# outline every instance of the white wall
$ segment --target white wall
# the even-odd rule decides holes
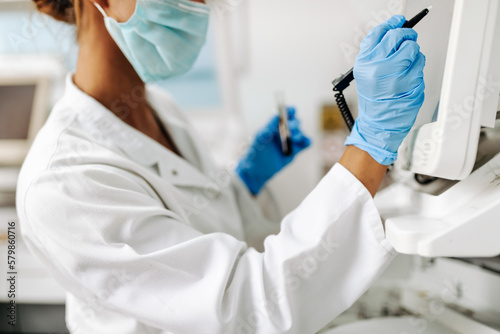
[[[318,118],[321,106],[325,103],[334,103],[331,81],[341,73],[345,72],[353,66],[356,49],[369,28],[386,19],[392,14],[403,13],[402,2],[398,0],[358,0],[354,1],[338,0],[252,0],[247,3],[250,30],[249,47],[249,66],[240,83],[242,106],[249,129],[252,133],[265,124],[273,113],[274,93],[277,89],[285,91],[288,103],[296,106],[306,132],[312,135],[318,145]],[[321,177],[316,147],[299,156],[294,164],[273,180],[271,186],[277,190],[282,208],[287,212],[296,207],[315,185]],[[353,85],[346,94],[352,109],[356,109],[356,91]]]

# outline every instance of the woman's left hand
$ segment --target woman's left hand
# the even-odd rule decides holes
[[[244,158],[240,161],[236,169],[236,173],[238,174],[252,194],[257,195],[265,183],[292,161],[297,154],[311,145],[311,140],[303,134],[300,128],[300,121],[296,118],[295,109],[288,107],[289,128],[291,134],[292,150],[292,154],[286,157],[282,151],[280,135],[279,134],[279,116],[273,117],[269,123],[261,130],[257,134],[255,139]]]

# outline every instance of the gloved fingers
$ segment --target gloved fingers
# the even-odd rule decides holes
[[[402,72],[406,71],[417,59],[419,55],[420,51],[420,47],[418,43],[412,40],[406,40],[402,42],[402,43],[398,51],[389,57],[387,61],[391,61],[397,58],[398,62],[393,62],[395,67],[395,73]]]
[[[260,144],[267,144],[273,141],[273,140],[279,133],[279,115],[275,115],[269,122],[265,127],[258,132],[256,136],[255,141]]]
[[[368,100],[380,100],[397,98],[403,96],[409,91],[418,85],[423,78],[423,69],[425,65],[425,56],[419,52],[420,48],[416,42],[412,41],[405,41],[398,52],[383,62],[372,63],[365,66],[369,71],[369,73],[365,68],[362,73],[365,80],[372,80],[378,84],[364,87],[358,84],[358,93]],[[355,70],[355,77],[359,74]],[[397,56],[398,60],[394,61]]]
[[[296,118],[288,121],[288,126],[291,132],[297,129],[300,129],[301,123],[302,122],[298,119]]]
[[[267,144],[279,137],[279,129],[280,119],[279,115],[274,115],[271,119],[266,126],[257,133],[255,141],[259,144]],[[292,137],[296,132],[300,132],[300,120],[296,118],[296,111],[294,107],[287,107],[288,117],[289,117],[288,126],[290,130]]]
[[[290,134],[292,137],[297,136],[303,134],[303,132],[299,129],[301,128],[293,128],[295,129],[290,129]]]
[[[423,73],[426,62],[426,58],[423,54],[419,52],[415,60],[408,68],[408,69],[401,74],[398,81],[400,81],[399,85],[405,93],[407,93],[413,90],[420,85],[423,81],[424,74]]]
[[[364,55],[370,53],[381,41],[387,32],[392,29],[401,28],[406,21],[405,16],[397,15],[392,17],[387,21],[381,24],[370,30],[368,34],[363,40],[360,46],[360,55]]]
[[[289,121],[289,126],[292,144],[295,151],[296,152],[298,152],[310,146],[311,144],[311,140],[306,136],[304,134],[301,129],[301,122],[299,119],[295,118]]]
[[[300,122],[297,120],[295,120],[289,123],[291,123],[293,122],[289,128],[292,139],[297,138],[298,142],[302,137],[305,137],[304,133],[301,128],[300,126]]]
[[[416,41],[412,40],[406,40],[401,43],[401,44],[397,52],[389,57],[390,58],[395,58],[397,57],[401,59],[406,59],[411,61],[411,63],[415,61],[420,52],[420,47],[418,43]]]
[[[269,129],[274,131],[275,130],[277,131],[279,124],[280,120],[279,115],[274,115],[268,123],[264,128],[265,129]]]
[[[423,77],[423,73],[426,63],[426,59],[425,55],[420,52],[419,52],[415,60],[410,68],[410,70],[416,71],[421,74],[422,78]]]
[[[274,115],[268,123],[259,133],[259,135],[262,131],[264,135],[270,131],[277,132],[279,131],[279,125],[280,119],[279,115]],[[293,107],[287,107],[287,111],[288,115],[289,123],[290,124],[292,120],[296,120],[296,109]]]
[[[420,47],[416,41],[410,40],[406,40],[402,42],[402,43],[397,52],[393,54],[383,62],[379,62],[376,67],[373,68],[373,77],[380,79],[392,76],[396,76],[401,74],[405,72],[412,67],[418,56],[420,52]]]
[[[409,92],[407,94],[404,98],[406,101],[404,104],[404,108],[399,109],[392,122],[391,123],[391,132],[397,132],[408,133],[413,126],[415,122],[421,107],[425,98],[425,84],[423,80],[419,85]],[[394,121],[397,119],[399,121]]]
[[[302,150],[309,147],[311,144],[311,139],[304,135],[305,134],[299,133],[301,134],[296,134],[294,137],[292,134],[292,145],[295,151],[295,153],[297,153]]]
[[[406,41],[417,41],[418,35],[416,31],[412,29],[405,28],[403,29],[394,29],[387,32],[379,44],[375,47],[370,55],[373,60],[382,60],[390,57],[398,53],[398,51],[402,44]],[[394,56],[399,58],[399,55]]]
[[[292,137],[297,135],[302,134],[301,123],[301,121],[297,118],[293,118],[295,119],[290,120],[288,124],[289,129]]]

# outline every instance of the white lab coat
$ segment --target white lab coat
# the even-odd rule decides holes
[[[185,160],[177,156],[130,126],[76,87],[68,76],[66,93],[56,106],[37,138],[23,166],[18,185],[17,201],[22,233],[31,251],[44,262],[67,291],[67,325],[72,333],[168,333],[183,334],[224,333],[231,334],[314,333],[347,308],[364,292],[394,256],[394,250],[385,238],[380,218],[370,194],[356,178],[340,165],[336,165],[300,205],[281,222],[281,233],[267,236],[277,226],[267,220],[243,184],[235,177],[214,167],[203,146],[170,99],[158,88],[148,87],[148,99],[171,134]]]

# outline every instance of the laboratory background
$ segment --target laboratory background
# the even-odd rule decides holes
[[[375,200],[386,226],[387,238],[400,254],[364,296],[323,330],[325,334],[361,333],[406,334],[500,334],[500,157],[500,130],[497,111],[500,88],[500,1],[444,0],[314,0],[239,0],[225,2],[212,18],[208,40],[193,69],[186,74],[158,84],[172,95],[209,146],[220,167],[230,168],[245,151],[257,131],[276,114],[276,94],[282,94],[287,105],[295,106],[305,132],[313,139],[313,147],[298,156],[294,163],[270,182],[270,190],[280,209],[275,215],[281,217],[295,208],[342,155],[348,131],[340,114],[331,82],[353,66],[362,40],[371,28],[397,14],[412,16],[424,8],[433,6],[431,12],[415,29],[427,61],[425,73],[426,99],[415,128],[401,149],[399,160],[390,170]],[[63,91],[66,74],[74,68],[78,49],[73,28],[36,12],[31,0],[0,0],[0,269],[7,276],[8,222],[18,222],[15,210],[15,191],[18,172],[32,140]],[[17,254],[17,325],[8,326],[9,281],[0,279],[0,333],[65,333],[64,314],[65,293],[48,272],[29,252],[18,237]],[[344,93],[348,104],[355,117],[357,109],[356,85],[353,81]],[[475,106],[460,108],[455,101],[470,96]],[[447,146],[444,138],[451,138],[455,145]]]

